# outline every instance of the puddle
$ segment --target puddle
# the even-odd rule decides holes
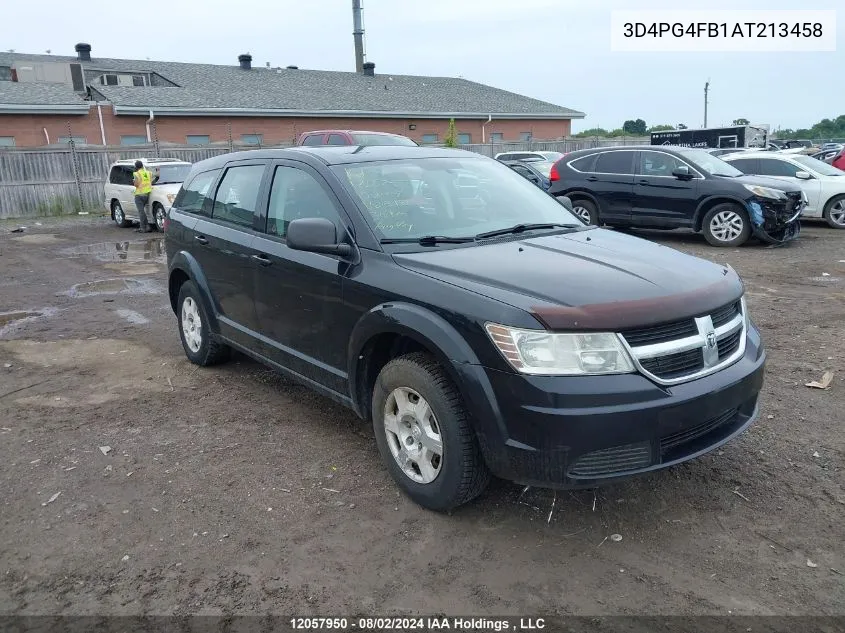
[[[69,258],[90,257],[99,261],[123,264],[152,262],[164,264],[166,257],[163,236],[136,241],[106,242],[77,246],[61,250],[62,255]]]
[[[76,284],[69,290],[61,294],[76,298],[113,294],[159,294],[163,292],[162,288],[152,280],[147,280],[123,278],[114,278]]]
[[[131,324],[141,325],[149,323],[149,319],[137,312],[132,310],[124,309],[119,309],[115,311],[117,315],[124,319]]]
[[[12,238],[13,240],[27,244],[42,245],[58,243],[64,241],[55,234],[31,234]]]
[[[53,307],[48,309],[5,312],[0,314],[0,336],[7,334],[27,323],[43,318],[51,316],[57,312]]]

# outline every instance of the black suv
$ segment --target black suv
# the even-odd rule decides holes
[[[806,205],[806,197],[798,186],[780,180],[746,175],[706,150],[659,146],[633,147],[582,150],[570,153],[556,163],[551,175],[550,195],[570,197],[579,217],[591,224],[661,229],[689,228],[702,233],[711,245],[731,247],[743,244],[752,236],[771,244],[781,244],[796,238],[800,232],[799,216]]]
[[[498,161],[465,151],[417,147],[305,147],[231,153],[196,163],[172,206],[165,231],[170,297],[185,353],[194,364],[211,366],[236,348],[341,403],[372,423],[379,452],[392,477],[418,504],[441,511],[468,501],[484,490],[491,473],[520,483],[558,487],[584,487],[670,466],[704,454],[745,430],[756,417],[766,358],[758,331],[748,317],[741,280],[733,270],[638,238],[586,225],[558,201]]]

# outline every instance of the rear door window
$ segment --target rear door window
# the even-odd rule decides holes
[[[185,212],[206,216],[211,216],[212,200],[212,193],[211,188],[221,170],[217,169],[198,174],[180,190],[173,204],[174,207]]]
[[[727,161],[732,166],[746,174],[758,175],[759,173],[757,162],[757,159],[745,158],[743,159],[739,159]]]
[[[215,196],[212,214],[212,218],[247,228],[251,228],[256,211],[261,183],[266,167],[265,165],[243,165],[228,168],[220,183]]]
[[[759,170],[757,175],[770,176],[793,177],[801,169],[796,166],[785,161],[775,159],[763,158],[759,160]]]
[[[612,151],[599,154],[596,160],[595,173],[616,174],[629,175],[633,174],[633,159],[635,152],[631,151]]]

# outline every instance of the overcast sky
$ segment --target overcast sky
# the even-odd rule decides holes
[[[585,112],[588,118],[574,122],[574,132],[591,127],[620,128],[625,119],[642,118],[650,125],[683,123],[691,127],[703,124],[703,86],[710,79],[709,125],[729,124],[735,117],[794,129],[845,113],[845,10],[838,17],[838,51],[826,53],[622,53],[610,51],[610,13],[612,9],[836,9],[842,0],[812,0],[800,3],[775,0],[654,1],[571,0],[363,0],[368,61],[376,62],[376,73],[460,76]],[[295,65],[311,69],[354,70],[351,0],[173,0],[137,3],[94,0],[68,5],[52,0],[27,0],[7,7],[0,29],[0,45],[18,52],[71,54],[76,41],[90,42],[93,56],[235,64],[239,53],[251,52],[254,65]],[[138,30],[138,8],[150,10],[148,32]]]

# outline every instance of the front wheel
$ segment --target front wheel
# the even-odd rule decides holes
[[[751,227],[747,213],[736,204],[726,203],[716,205],[705,215],[702,225],[702,231],[706,240],[710,245],[720,247],[735,247],[741,245],[747,241],[751,234]]]
[[[845,195],[839,195],[830,199],[826,205],[823,215],[824,218],[831,227],[839,229],[845,229]]]
[[[207,366],[215,364],[227,359],[231,349],[224,344],[214,339],[211,332],[208,316],[196,285],[191,281],[186,281],[180,289],[177,305],[178,313],[179,332],[182,344],[187,357],[192,363],[202,366]]]
[[[112,216],[115,223],[118,227],[123,228],[129,227],[131,223],[127,220],[123,209],[120,202],[115,199],[112,203]]]
[[[382,459],[394,480],[409,497],[423,507],[437,511],[447,511],[470,501],[483,492],[490,480],[490,474],[484,461],[460,394],[437,362],[427,354],[414,353],[389,361],[379,374],[373,391],[372,416],[377,446]]]
[[[160,232],[164,232],[164,225],[167,215],[167,214],[163,206],[159,203],[155,203],[153,207],[153,212],[156,229]]]

